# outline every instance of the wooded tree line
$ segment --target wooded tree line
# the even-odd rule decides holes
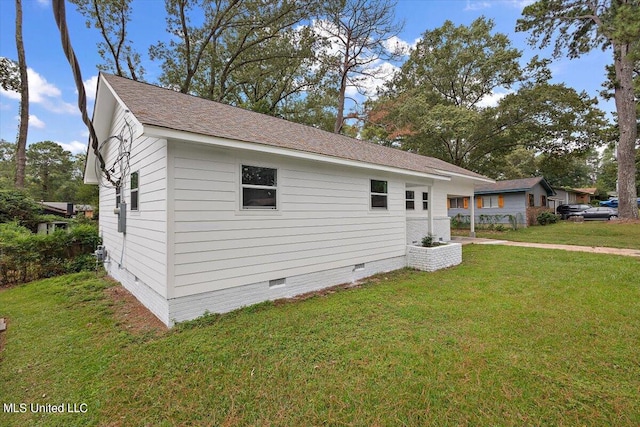
[[[615,148],[621,216],[634,219],[639,214],[635,208],[637,163],[638,97],[640,93],[640,9],[639,0],[544,0],[526,7],[516,29],[529,32],[532,46],[554,46],[556,56],[576,57],[600,46],[612,51],[612,67],[602,95],[615,98],[617,110],[616,123],[609,123],[594,99],[565,85],[550,83],[549,59],[535,57],[523,65],[523,52],[514,48],[506,35],[495,32],[493,21],[481,17],[468,26],[457,26],[447,20],[440,28],[428,29],[409,53],[394,41],[403,27],[394,17],[395,2],[391,0],[331,0],[323,2],[301,2],[290,0],[165,0],[166,31],[172,37],[148,47],[136,45],[128,36],[134,2],[130,0],[70,0],[86,19],[87,26],[99,30],[102,39],[97,48],[103,59],[100,69],[137,80],[145,79],[140,53],[148,48],[149,57],[160,64],[162,71],[156,82],[176,90],[333,131],[366,138],[375,142],[439,158],[500,180],[542,174],[555,185],[583,186],[594,183],[597,169],[594,148],[608,144]],[[372,79],[388,77],[390,63],[401,67],[375,95],[368,92]],[[365,94],[367,102],[348,107],[349,93]]]
[[[74,155],[55,142],[49,141],[42,141],[29,145],[25,153],[26,157],[24,188],[25,192],[36,201],[59,201],[88,204],[98,207],[98,190],[97,186],[83,184],[83,175],[85,154]],[[15,168],[16,144],[0,139],[0,189],[11,189],[15,180]]]

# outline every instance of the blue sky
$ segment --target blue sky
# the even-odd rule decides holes
[[[23,0],[23,28],[26,57],[29,68],[30,100],[30,119],[28,143],[49,140],[55,141],[74,153],[86,152],[88,133],[77,109],[77,94],[71,72],[61,47],[60,38],[51,7],[51,0]],[[495,31],[506,33],[511,39],[513,46],[523,51],[523,62],[536,54],[549,57],[551,53],[531,49],[526,43],[527,33],[515,33],[515,24],[528,0],[399,0],[395,16],[406,24],[399,38],[411,45],[418,39],[425,30],[439,27],[448,19],[459,25],[468,25],[475,19],[483,15],[494,20],[496,25]],[[164,0],[133,0],[133,18],[129,36],[138,52],[143,56],[143,65],[146,71],[145,80],[155,84],[160,72],[160,63],[149,61],[147,50],[150,45],[165,39]],[[579,91],[585,90],[590,96],[597,96],[605,77],[605,65],[611,62],[611,53],[596,50],[577,60],[562,58],[554,61],[551,68],[554,82],[563,83]],[[67,3],[67,19],[72,43],[80,63],[91,107],[98,73],[96,65],[101,62],[96,46],[100,40],[97,30],[86,28],[84,18],[78,14],[72,4]],[[13,1],[0,0],[0,56],[17,59],[15,44],[15,7]],[[0,138],[13,142],[17,136],[19,94],[1,91],[0,96]],[[609,112],[614,110],[613,103],[600,100],[600,108]]]

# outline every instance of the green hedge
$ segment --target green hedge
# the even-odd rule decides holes
[[[29,229],[20,225],[16,222],[0,223],[0,286],[16,284],[58,275],[86,270],[94,269],[96,265],[95,258],[91,255],[101,240],[97,228],[94,224],[79,224],[72,226],[69,231],[61,230],[48,235],[32,233]]]

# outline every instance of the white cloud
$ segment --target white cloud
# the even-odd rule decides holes
[[[507,3],[517,9],[522,9],[527,6],[535,2],[535,0],[507,0]]]
[[[88,100],[95,100],[97,87],[98,77],[98,75],[94,75],[88,79],[83,82],[85,90],[87,97]]]
[[[501,93],[497,92],[493,92],[489,95],[485,95],[477,104],[478,107],[493,107],[497,106],[499,101],[509,94],[514,92],[512,90],[511,91]]]
[[[40,6],[47,7],[51,4],[51,0],[37,0],[37,2]]]
[[[87,143],[85,142],[74,141],[76,140],[66,143],[56,142],[64,149],[74,154],[85,153],[87,149]]]
[[[43,77],[31,68],[29,68],[28,71],[29,93],[29,101],[32,103],[42,103],[51,98],[57,98],[61,97],[61,91],[54,85],[50,83]]]
[[[29,115],[29,125],[35,128],[42,129],[46,127],[45,123],[41,120],[35,115]]]
[[[533,3],[536,0],[503,0],[497,1],[475,0],[467,0],[466,5],[464,9],[466,11],[474,11],[488,9],[494,7],[502,7],[506,6],[521,10],[528,5]]]
[[[404,55],[408,55],[411,49],[415,48],[418,38],[412,45],[396,36],[394,36],[387,40],[386,40],[384,44],[386,49],[390,52],[396,53]]]
[[[70,114],[79,114],[75,106],[62,100],[62,94],[59,88],[49,82],[35,70],[28,68],[29,96],[29,100],[30,104],[39,104],[49,111],[57,113]],[[0,94],[10,99],[16,100],[20,100],[20,92],[8,91],[0,88]]]
[[[359,90],[354,86],[347,86],[346,96],[356,97],[358,94],[362,94],[372,99],[376,99],[376,93],[378,88],[383,86],[387,82],[391,80],[399,69],[400,68],[386,61],[378,61],[375,65],[373,64],[367,72],[367,75],[357,76],[356,79]]]
[[[467,0],[466,7],[463,9],[466,11],[471,11],[487,9],[492,7],[491,3],[487,1],[483,1]]]

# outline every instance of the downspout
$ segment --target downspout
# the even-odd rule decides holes
[[[469,206],[470,210],[470,232],[469,236],[474,238],[476,237],[475,230],[475,196],[473,193],[470,197],[470,202]]]
[[[428,233],[432,235],[433,235],[434,230],[433,217],[432,211],[433,207],[433,199],[432,186],[428,186],[427,189],[428,199],[427,203],[428,209],[427,208],[428,218]]]

